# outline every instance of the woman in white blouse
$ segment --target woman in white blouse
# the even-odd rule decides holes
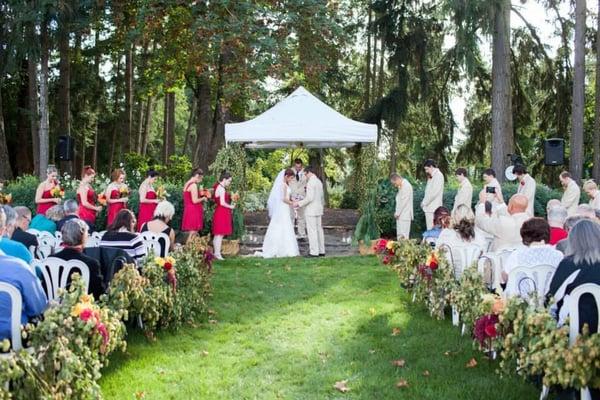
[[[484,181],[484,185],[482,191],[486,193],[486,201],[490,202],[494,205],[502,204],[504,201],[502,193],[502,189],[500,184],[496,178],[496,174],[494,170],[489,168],[484,171],[482,176]]]
[[[451,247],[473,245],[480,247],[481,251],[486,251],[487,247],[487,242],[484,234],[480,229],[475,226],[475,217],[473,211],[467,206],[463,204],[458,206],[452,215],[451,226],[450,228],[443,229],[436,243],[436,248],[443,246]]]

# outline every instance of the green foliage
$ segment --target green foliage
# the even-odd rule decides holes
[[[362,146],[357,164],[359,166],[356,174],[354,188],[358,195],[358,199],[361,216],[357,224],[354,235],[354,241],[362,241],[368,244],[371,240],[376,239],[379,235],[379,228],[377,224],[375,212],[376,210],[376,192],[372,188],[376,186],[377,178],[377,147],[373,144]]]

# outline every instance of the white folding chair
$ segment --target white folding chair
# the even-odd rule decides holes
[[[531,298],[530,294],[535,291],[539,302],[543,302],[543,298],[549,289],[550,283],[557,266],[549,265],[538,265],[533,267],[517,266],[509,272],[505,293],[507,297],[518,296],[527,299]]]
[[[11,344],[12,350],[17,351],[22,348],[21,333],[22,297],[20,291],[14,286],[4,282],[0,282],[0,293],[5,293],[10,297],[11,307],[10,317],[11,319]]]
[[[45,259],[51,256],[55,252],[57,248],[57,243],[56,245],[57,239],[53,235],[48,232],[43,231],[38,234],[37,238],[38,242],[38,246],[35,252],[34,257],[41,260]]]
[[[600,306],[600,285],[591,283],[586,283],[575,288],[570,295],[565,298],[563,307],[566,309],[569,317],[569,345],[572,346],[576,341],[579,331],[580,318],[579,313],[579,303],[582,295],[589,294],[593,296],[598,309]],[[586,387],[580,389],[580,400],[592,400],[591,394],[588,388]],[[540,396],[540,400],[546,399],[549,393],[549,388],[545,385]],[[590,332],[590,334],[595,333],[600,333],[600,323],[596,332]]]
[[[48,259],[34,262],[34,270],[40,270],[42,274],[46,287],[47,296],[49,301],[58,298],[58,290],[67,286],[68,279],[73,269],[74,270],[79,270],[83,281],[85,284],[86,293],[89,289],[90,273],[88,266],[80,260],[73,260],[67,261],[54,257],[49,257]]]
[[[105,231],[101,232],[94,232],[90,234],[86,242],[85,246],[86,248],[95,247],[99,247],[102,237]]]
[[[514,249],[507,249],[497,252],[485,253],[481,258],[481,260],[486,260],[490,263],[491,271],[491,289],[499,291],[501,287],[502,277],[502,272],[507,261],[509,257],[514,251]],[[478,265],[478,269],[481,275],[485,277],[485,263],[480,262]]]
[[[170,246],[170,240],[169,236],[164,233],[157,233],[149,231],[145,231],[140,233],[146,245],[148,252],[153,251],[156,256],[162,257],[166,257],[168,254]]]
[[[39,236],[40,232],[39,230],[31,228],[28,228],[26,232],[36,236],[37,237]]]

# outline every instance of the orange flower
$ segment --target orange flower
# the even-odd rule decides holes
[[[231,195],[232,202],[234,202],[234,203],[239,201],[240,200],[240,196],[239,193],[236,192]]]
[[[97,197],[98,202],[102,205],[106,205],[107,204],[107,200],[105,194],[101,193],[103,194],[98,195],[98,199]]]

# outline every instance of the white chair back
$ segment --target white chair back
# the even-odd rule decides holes
[[[36,259],[42,260],[47,258],[51,256],[56,250],[59,245],[57,245],[57,239],[53,235],[48,232],[40,232],[37,237],[38,241],[38,246],[36,250],[34,255]]]
[[[34,270],[40,270],[42,274],[46,287],[47,296],[49,301],[58,298],[58,290],[67,286],[68,279],[73,269],[74,270],[79,270],[83,281],[85,285],[86,292],[89,289],[90,273],[89,269],[86,264],[78,260],[73,260],[67,261],[54,257],[49,257],[48,259],[34,262]]]
[[[37,237],[39,236],[40,232],[39,230],[31,228],[30,228],[25,232],[35,235]]]
[[[10,297],[11,307],[10,317],[11,319],[11,340],[12,350],[17,351],[22,348],[21,335],[21,325],[22,303],[22,296],[18,289],[12,285],[4,282],[0,282],[0,293],[5,293]]]
[[[508,275],[506,290],[506,293],[509,297],[518,295],[524,298],[528,298],[531,292],[536,292],[540,301],[543,301],[543,297],[548,291],[550,283],[556,269],[556,266],[550,265],[537,265],[539,266],[527,267],[521,266],[513,268]]]
[[[486,261],[488,262],[491,269],[491,277],[490,288],[499,291],[501,286],[502,278],[502,274],[503,268],[506,262],[509,257],[514,251],[514,249],[506,249],[498,252],[493,252],[484,254],[481,258],[478,268],[479,272],[486,278]]]
[[[479,246],[475,245],[455,246],[447,246],[445,245],[441,247],[447,249],[447,256],[454,270],[455,279],[459,280],[464,270],[476,263],[482,252]]]
[[[162,257],[166,257],[168,254],[170,246],[170,240],[169,236],[164,233],[157,233],[149,231],[145,231],[140,233],[146,245],[149,254],[152,250],[156,256]]]
[[[85,245],[86,248],[95,247],[99,247],[100,243],[100,242],[105,231],[101,232],[94,232],[90,234],[87,241]]]
[[[571,347],[575,342],[579,333],[580,318],[579,313],[579,304],[581,296],[588,294],[592,295],[596,304],[597,309],[600,309],[600,285],[591,283],[587,283],[576,287],[566,299],[563,307],[565,307],[569,316],[569,343]],[[585,400],[592,400],[591,394],[588,388],[585,387],[580,389],[580,399]],[[600,325],[599,323],[596,332],[590,332],[590,334],[595,333],[600,333]]]

